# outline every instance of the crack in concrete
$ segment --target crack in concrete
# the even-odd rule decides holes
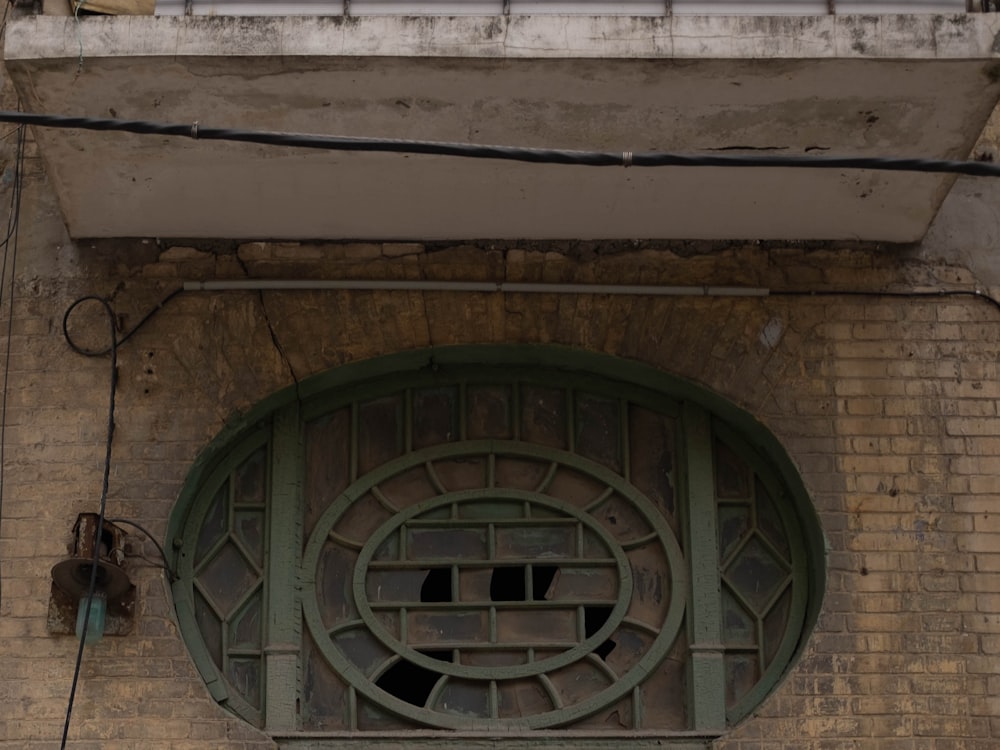
[[[285,350],[276,333],[266,306],[263,290],[258,290],[258,297],[264,318],[272,343],[285,365],[295,385],[296,393],[298,392],[300,382],[289,359]]]

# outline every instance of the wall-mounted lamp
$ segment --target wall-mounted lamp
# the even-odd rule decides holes
[[[97,534],[99,515],[91,513],[79,514],[73,529],[73,540],[69,549],[70,557],[56,564],[52,569],[52,588],[49,608],[48,629],[50,633],[67,634],[75,632],[78,637],[83,637],[83,623],[87,619],[86,644],[96,643],[103,635],[122,635],[130,632],[134,616],[135,588],[123,568],[125,557],[125,531],[106,520],[102,525],[100,539]],[[92,600],[89,595],[91,578],[95,563],[94,559],[95,547],[97,552],[96,588]],[[86,618],[88,602],[91,614]]]

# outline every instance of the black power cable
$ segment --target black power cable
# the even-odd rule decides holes
[[[6,336],[6,345],[3,368],[2,399],[0,397],[0,523],[2,525],[6,448],[7,404],[13,322],[14,284],[18,241],[18,233],[23,185],[26,138],[25,126],[18,126],[18,136],[15,149],[13,184],[6,233],[0,244],[3,248],[0,272],[0,302],[6,287],[7,295],[8,317]],[[2,578],[0,578],[0,603],[2,603]],[[8,254],[10,261],[8,267]]]
[[[138,323],[122,336],[118,338],[107,348],[95,350],[85,349],[74,342],[69,331],[69,318],[79,305],[87,301],[101,298],[90,296],[81,297],[70,304],[63,316],[62,327],[64,338],[71,349],[78,354],[93,357],[107,354],[127,341],[170,301],[179,294],[185,290],[181,287],[172,291],[140,319]]]
[[[871,157],[789,156],[752,154],[682,154],[651,152],[638,153],[630,151],[614,152],[529,148],[428,141],[315,135],[253,130],[201,127],[199,123],[187,124],[156,123],[148,121],[79,117],[0,111],[0,121],[46,127],[178,136],[196,139],[244,142],[276,146],[295,147],[336,151],[420,154],[562,165],[644,167],[754,167],[850,169],[960,174],[976,176],[1000,177],[1000,163],[913,158]]]
[[[145,528],[139,524],[128,519],[120,518],[107,519],[109,523],[114,523],[127,525],[136,529],[146,536],[155,546],[163,562],[164,563],[158,567],[162,567],[167,573],[171,583],[177,580],[177,575],[169,565],[167,557],[163,548],[152,534]]]
[[[110,387],[104,468],[93,556],[91,563],[90,579],[86,604],[80,604],[86,607],[67,707],[61,745],[62,750],[66,747],[71,718],[80,672],[92,604],[96,589],[100,547],[104,524],[109,484],[113,438],[115,425],[114,417],[117,382],[117,344],[116,317],[108,300],[95,296],[88,296],[77,301],[74,306],[86,301],[95,301],[101,305],[108,317],[110,338]]]

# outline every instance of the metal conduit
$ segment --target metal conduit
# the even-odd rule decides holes
[[[421,280],[261,280],[204,281],[188,281],[183,284],[184,291],[290,291],[297,290],[420,291],[510,293],[526,293],[676,296],[748,297],[763,297],[769,294],[768,288],[725,286],[673,286],[561,283],[429,281]]]

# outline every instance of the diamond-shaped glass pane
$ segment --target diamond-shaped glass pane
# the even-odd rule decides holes
[[[757,614],[762,614],[769,600],[776,594],[788,575],[784,568],[755,536],[744,547],[726,572],[736,591],[754,608]]]
[[[257,574],[232,542],[227,543],[207,565],[198,578],[205,590],[206,594],[224,616],[228,616],[234,606],[257,581]]]

